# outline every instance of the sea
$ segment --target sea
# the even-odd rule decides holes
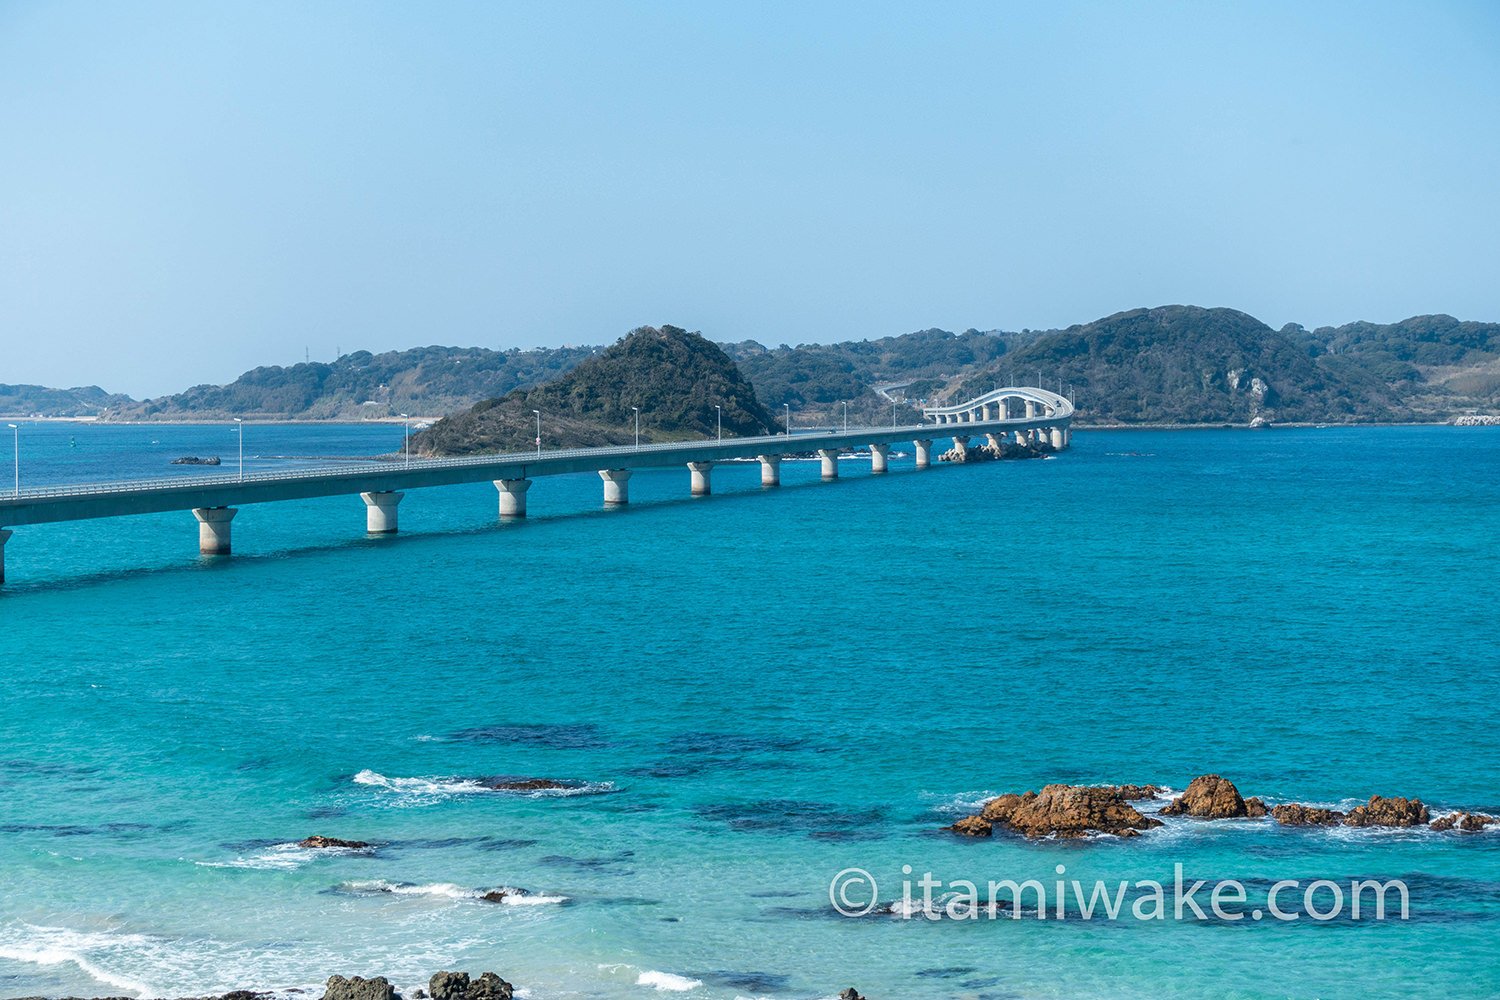
[[[438,970],[499,973],[524,998],[830,999],[849,986],[873,1000],[1064,1000],[1493,997],[1500,993],[1500,831],[1284,827],[1271,820],[1172,818],[1134,838],[966,838],[942,829],[998,794],[1066,784],[1154,783],[1168,790],[1136,805],[1151,815],[1199,774],[1222,774],[1246,796],[1348,810],[1373,795],[1419,797],[1432,811],[1500,814],[1500,427],[1311,428],[1076,432],[1071,449],[1046,459],[915,468],[909,446],[884,476],[853,455],[824,483],[817,462],[786,461],[780,488],[761,488],[756,463],[716,466],[711,497],[690,498],[687,469],[638,472],[625,509],[604,509],[597,475],[537,479],[524,520],[501,521],[490,483],[408,491],[396,536],[368,537],[358,496],[243,506],[233,524],[233,556],[201,557],[190,512],[14,528],[0,599],[0,995],[176,997],[246,988],[317,1000],[329,975],[385,976],[409,998]],[[241,439],[227,427],[20,423],[21,485],[238,473]],[[402,449],[401,426],[255,425],[242,429],[245,472],[362,460]],[[311,834],[371,843],[364,850],[297,847]],[[0,440],[0,493],[12,478],[10,441]],[[187,455],[222,457],[218,469],[169,464]],[[536,778],[562,787],[495,789]]]

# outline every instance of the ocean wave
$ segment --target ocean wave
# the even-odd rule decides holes
[[[686,991],[694,989],[702,985],[702,981],[675,974],[653,970],[645,970],[640,973],[637,979],[637,985],[651,986],[659,990],[674,991]]]
[[[232,861],[195,861],[197,865],[206,867],[259,870],[294,870],[314,861],[324,858],[346,856],[362,853],[364,849],[348,848],[306,848],[295,842],[268,845],[258,852],[241,855]]]
[[[509,780],[519,784],[529,779],[505,779],[450,776],[410,777],[390,777],[365,768],[350,779],[356,784],[394,793],[397,806],[413,806],[430,804],[450,798],[481,794],[503,795],[531,799],[566,798],[614,793],[620,789],[612,782],[559,782],[560,787],[530,788],[505,788],[496,786]]]
[[[334,891],[358,895],[385,895],[444,898],[452,900],[472,900],[505,905],[542,905],[569,902],[569,896],[534,893],[516,887],[504,886],[489,888],[471,888],[452,883],[427,883],[423,884],[399,882],[384,879],[347,880],[334,887]]]
[[[147,996],[161,995],[159,991],[140,981],[111,969],[110,955],[123,951],[137,952],[153,943],[144,935],[132,934],[79,932],[64,928],[24,925],[0,929],[0,958],[46,966],[72,964],[93,979],[112,988]]]

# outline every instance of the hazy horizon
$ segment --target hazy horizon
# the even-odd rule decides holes
[[[1391,322],[1427,313],[1500,320],[1494,164],[1500,151],[1500,10],[1484,3],[1269,4],[1243,10],[1164,2],[1121,8],[1080,2],[1030,10],[962,4],[931,11],[890,5],[643,6],[259,4],[253,6],[43,2],[0,6],[0,117],[9,141],[0,161],[0,292],[5,334],[0,382],[100,387],[142,399],[230,381],[253,367],[436,344],[502,349],[612,342],[634,326],[671,322],[723,342],[814,343],[892,336],[921,329],[1060,329],[1140,306],[1176,303],[1237,308],[1272,326]]]

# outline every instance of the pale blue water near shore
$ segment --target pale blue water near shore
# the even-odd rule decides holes
[[[538,480],[525,523],[498,525],[489,484],[408,493],[399,538],[366,540],[358,498],[244,507],[234,523],[235,557],[200,560],[189,513],[15,529],[0,599],[0,994],[179,995],[246,987],[312,989],[331,973],[383,975],[410,989],[441,968],[498,971],[534,997],[820,997],[854,984],[870,998],[1493,997],[1500,989],[1500,833],[1282,829],[1269,822],[1175,820],[1136,839],[1085,842],[961,841],[937,829],[992,794],[1055,782],[1185,782],[1215,770],[1267,800],[1349,805],[1374,793],[1420,796],[1434,807],[1500,812],[1496,539],[1500,537],[1500,428],[1377,429],[1078,433],[1073,450],[1052,460],[912,471],[908,457],[884,478],[849,460],[839,483],[818,484],[816,463],[788,463],[781,490],[761,491],[755,465],[715,469],[713,498],[687,500],[687,471],[636,474],[630,510],[601,511],[597,476]],[[836,915],[828,881],[850,866],[869,870],[892,901],[903,878],[990,879],[1171,880],[1179,862],[1190,879],[1241,879],[1257,907],[1276,879],[1402,878],[1411,886],[1410,920],[1313,922],[1165,920],[910,920]],[[235,454],[228,429],[25,426],[21,442],[25,482],[165,474],[177,454]],[[256,455],[352,455],[397,449],[401,428],[250,427],[247,469],[275,464]],[[586,782],[570,795],[488,792],[468,779],[499,774]],[[382,842],[369,854],[317,854],[286,846],[312,833]],[[534,905],[486,904],[475,889],[526,887]]]

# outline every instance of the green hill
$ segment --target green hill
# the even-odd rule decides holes
[[[359,419],[403,413],[439,417],[480,400],[552,380],[598,350],[588,346],[526,351],[431,346],[375,355],[363,350],[345,355],[333,362],[255,368],[226,386],[200,385],[177,394],[114,408],[110,417],[122,420],[226,419],[235,416],[288,419]]]
[[[634,439],[635,408],[639,408],[642,442],[716,436],[720,410],[725,436],[753,436],[778,430],[781,424],[756,398],[755,392],[723,350],[700,335],[671,326],[638,328],[604,351],[584,361],[551,383],[484,401],[441,420],[412,437],[412,447],[421,455],[454,455],[525,450],[535,446],[535,410],[541,412],[543,447],[552,448],[631,443]]]
[[[1259,419],[1274,422],[1313,422],[1410,420],[1415,415],[1397,390],[1363,366],[1336,364],[1316,340],[1301,334],[1299,327],[1277,332],[1247,314],[1230,309],[1172,305],[1131,310],[1047,335],[949,384],[944,395],[951,399],[971,398],[998,382],[1041,383],[1056,390],[1060,384],[1074,393],[1081,422],[1246,423]]]
[[[59,389],[33,385],[12,385],[0,384],[0,415],[18,417],[40,416],[53,418],[97,416],[107,409],[135,403],[129,396],[108,393],[96,386]]]

